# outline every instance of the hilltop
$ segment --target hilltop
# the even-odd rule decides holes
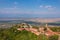
[[[26,24],[26,23],[17,24],[12,27],[5,29],[0,28],[0,40],[53,40],[54,39],[54,40],[57,40],[58,39],[58,35],[53,32],[52,30],[50,30],[48,27],[47,29],[45,27],[40,27],[40,28],[36,27],[29,24]],[[47,36],[46,34],[48,34]],[[45,33],[44,32],[45,31]],[[47,33],[45,34],[45,33]],[[47,26],[47,25],[46,26]],[[51,34],[50,33],[51,33]],[[55,34],[55,35],[54,34]]]

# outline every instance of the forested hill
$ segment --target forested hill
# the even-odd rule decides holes
[[[27,30],[19,31],[16,29],[19,27],[15,26],[14,26],[8,29],[1,29],[0,27],[0,40],[57,40],[58,38],[58,36],[57,35],[53,35],[53,36],[46,38],[48,37],[43,34],[41,34],[38,36],[33,33],[26,31]]]

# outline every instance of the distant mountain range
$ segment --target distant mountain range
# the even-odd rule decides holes
[[[49,23],[56,22],[60,22],[60,18],[0,18],[0,21],[29,21],[36,22],[41,23],[39,22],[44,23]]]
[[[44,23],[42,24],[47,23],[50,25],[60,25],[60,18],[52,18],[54,19],[50,18],[46,19],[42,18],[44,19],[40,18],[18,18],[20,19],[16,18],[18,19],[11,18],[13,19],[9,18],[10,19],[0,19],[0,23],[12,23],[10,24],[14,23],[14,24],[18,23],[22,23],[35,24],[40,24]]]

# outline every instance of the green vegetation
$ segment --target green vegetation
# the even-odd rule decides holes
[[[48,40],[48,38],[43,34],[41,34],[37,37],[39,37],[39,40]]]
[[[58,40],[58,35],[52,35],[54,36],[50,36],[49,39],[50,40]]]
[[[17,28],[19,27],[15,26],[13,27],[12,27],[8,29],[0,29],[0,40],[38,40],[38,36],[32,33],[25,30],[21,31],[18,31]]]
[[[25,30],[21,31],[18,31],[17,28],[18,28],[17,25],[8,29],[0,29],[0,40],[57,40],[58,36],[52,36],[48,38],[45,36],[46,35],[41,34],[38,36],[33,33],[29,32]]]
[[[51,30],[55,32],[60,32],[60,27],[50,27]]]

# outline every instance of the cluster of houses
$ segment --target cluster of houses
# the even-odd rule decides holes
[[[41,27],[37,28],[39,29],[35,28],[29,24],[23,23],[21,25],[20,23],[20,28],[16,29],[20,31],[25,30],[29,31],[37,35],[44,34],[47,36],[51,36],[55,34],[58,35],[58,33],[56,32],[54,32],[48,28],[47,23],[45,27],[46,29],[44,31],[44,27]]]

